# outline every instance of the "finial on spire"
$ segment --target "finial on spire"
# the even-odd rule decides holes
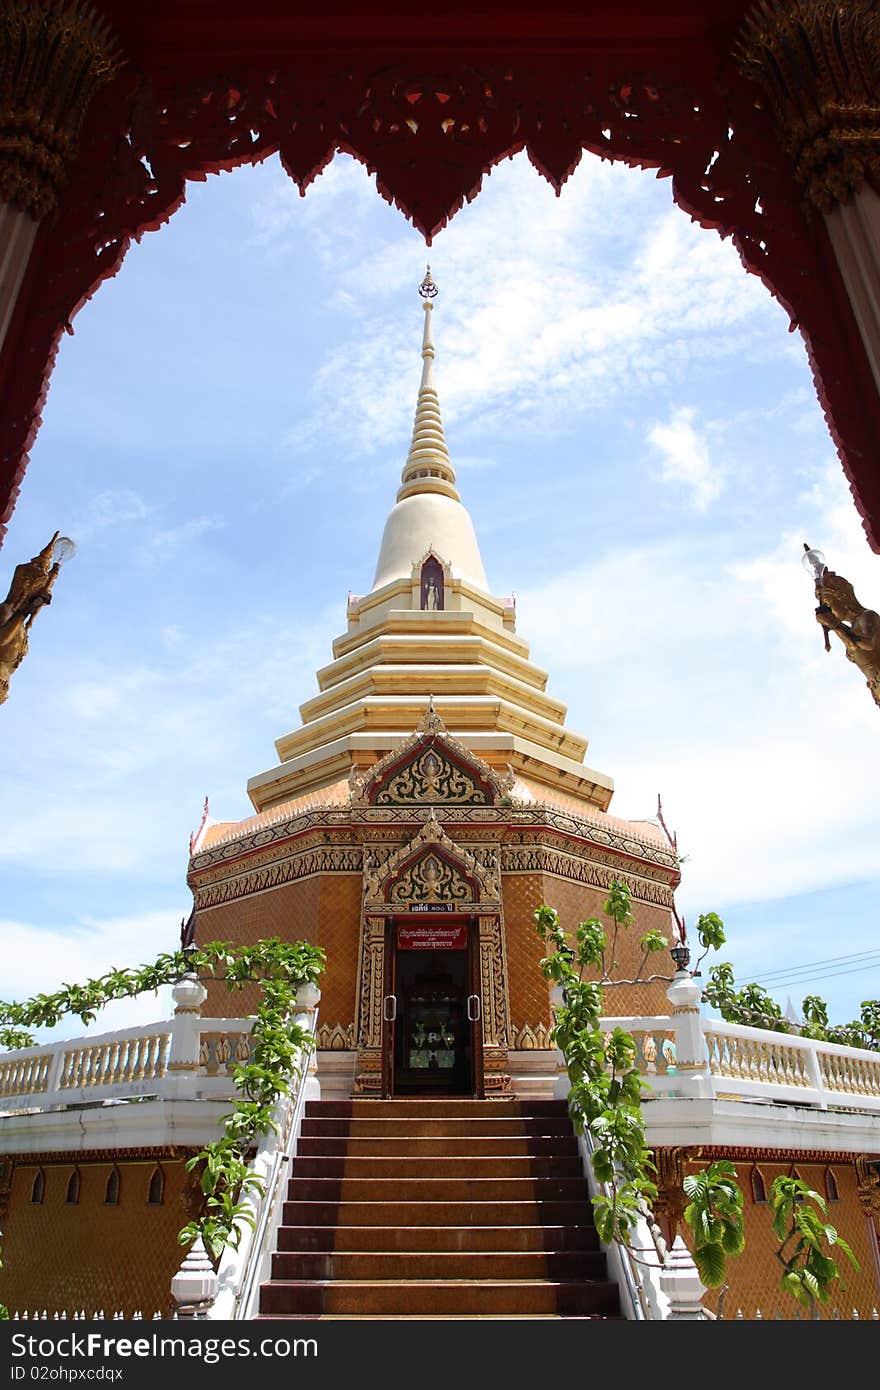
[[[431,274],[431,269],[430,264],[427,264],[425,276],[419,287],[419,293],[422,298],[426,300],[433,299],[438,293],[438,288]]]

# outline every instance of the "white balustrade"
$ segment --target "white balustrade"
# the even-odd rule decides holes
[[[234,1094],[233,1070],[236,1064],[249,1060],[252,1018],[201,1018],[196,1015],[186,1019],[186,1030],[180,1030],[178,1018],[118,1031],[0,1054],[0,1113],[51,1110],[103,1101],[153,1097],[169,1099],[226,1099]]]

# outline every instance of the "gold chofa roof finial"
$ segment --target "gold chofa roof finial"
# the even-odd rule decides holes
[[[426,274],[419,288],[419,294],[424,299],[433,299],[438,294],[438,288],[431,274],[431,268],[429,263],[426,268]]]

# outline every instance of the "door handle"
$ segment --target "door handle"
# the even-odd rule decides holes
[[[384,997],[383,1002],[382,1016],[384,1021],[392,1022],[396,1020],[397,1010],[397,997],[392,994]]]
[[[474,994],[467,997],[467,1015],[468,1021],[475,1022],[481,1020],[481,1000],[479,995]]]

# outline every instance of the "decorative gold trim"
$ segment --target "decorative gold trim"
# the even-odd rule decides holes
[[[452,840],[432,814],[411,839],[390,854],[383,864],[377,867],[364,863],[364,906],[366,912],[390,914],[395,910],[405,910],[404,901],[458,901],[465,912],[472,903],[456,890],[451,881],[438,880],[433,888],[426,882],[421,884],[421,892],[416,892],[416,884],[409,899],[405,891],[392,902],[389,895],[393,885],[416,872],[421,861],[436,859],[430,850],[437,849],[463,871],[464,876],[477,886],[476,903],[501,903],[501,879],[497,861],[492,867],[485,866],[471,853]]]
[[[683,1182],[687,1165],[694,1158],[693,1150],[684,1147],[654,1149],[651,1156],[656,1168],[655,1180],[657,1192],[652,1204],[653,1212],[666,1228],[665,1233],[667,1241],[671,1244],[682,1221],[687,1201],[683,1189]]]
[[[0,11],[0,199],[38,220],[55,209],[78,147],[78,139],[85,114],[96,92],[114,76],[124,61],[107,21],[88,4],[38,3],[34,0],[6,0]]]
[[[854,1162],[858,1187],[859,1203],[863,1211],[872,1218],[880,1218],[880,1159],[861,1155],[855,1157]]]
[[[536,1025],[526,1023],[512,1033],[512,1047],[516,1050],[533,1051],[553,1050],[555,1046],[551,1039],[551,1027],[539,1021]]]
[[[743,73],[759,83],[767,94],[783,147],[793,160],[795,179],[803,185],[811,202],[826,214],[838,203],[847,203],[869,182],[880,183],[880,17],[875,0],[759,0],[745,21],[734,54]]]
[[[326,1023],[318,1027],[316,1039],[317,1050],[341,1051],[352,1050],[355,1045],[355,1030],[354,1023],[343,1024],[339,1023],[331,1025]]]
[[[509,800],[515,778],[511,768],[502,778],[486,763],[447,731],[442,719],[435,709],[432,698],[414,733],[390,750],[365,773],[353,768],[349,778],[351,804],[364,807],[380,805],[397,807],[416,804],[496,805],[503,799]],[[433,755],[439,765],[435,770],[420,766]],[[472,777],[468,776],[455,766],[456,761],[471,769]],[[444,760],[437,752],[438,747],[453,758]],[[396,773],[383,788],[383,781],[396,767]],[[477,783],[482,783],[488,790],[483,793]]]

